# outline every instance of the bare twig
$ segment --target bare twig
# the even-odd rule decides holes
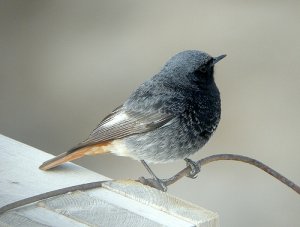
[[[218,155],[213,155],[202,159],[198,161],[197,162],[197,163],[200,168],[207,164],[215,161],[224,160],[231,160],[243,162],[253,165],[257,167],[266,172],[280,181],[293,190],[297,193],[300,194],[300,187],[276,171],[259,161],[245,156],[232,154],[216,154]],[[162,181],[166,184],[166,186],[170,185],[174,183],[180,179],[185,176],[188,176],[191,170],[189,166],[183,169],[173,176],[167,179],[163,179]],[[161,188],[154,179],[146,179],[142,177],[138,180],[138,181],[146,185],[148,185],[156,188],[159,189]]]
[[[282,175],[261,162],[251,158],[239,155],[229,154],[216,154],[218,155],[213,155],[202,159],[196,162],[200,168],[205,165],[212,162],[222,160],[231,160],[244,162],[255,166],[266,172],[280,181],[300,195],[300,187]],[[100,181],[84,184],[82,184],[70,187],[60,189],[37,195],[32,197],[17,201],[13,203],[0,207],[0,214],[12,209],[26,205],[41,200],[71,192],[78,190],[86,190],[101,187],[103,183],[110,181]],[[167,179],[161,180],[168,186],[176,182],[183,177],[189,175],[192,169],[188,166],[177,173],[173,176]],[[152,179],[147,179],[141,176],[137,181],[145,185],[148,185],[162,191],[162,186]]]
[[[99,182],[94,182],[83,184],[67,187],[56,190],[51,191],[34,196],[23,199],[6,205],[2,207],[0,207],[0,214],[1,214],[9,210],[17,208],[26,205],[45,199],[64,194],[80,190],[80,191],[101,187],[103,183],[107,182],[108,181],[97,181]]]

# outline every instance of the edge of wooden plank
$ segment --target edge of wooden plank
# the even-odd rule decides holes
[[[146,205],[153,207],[176,217],[194,224],[197,226],[200,224],[204,226],[203,224],[207,224],[207,226],[219,226],[219,215],[216,213],[208,210],[192,203],[181,199],[177,197],[142,184],[132,180],[121,180],[117,181],[107,182],[102,185],[103,188],[106,188],[117,193]]]
[[[0,134],[0,206],[3,206],[9,203],[43,193],[54,190],[75,185],[92,182],[111,179],[72,163],[67,163],[51,171],[43,171],[38,168],[45,160],[54,157],[52,155],[40,150],[15,140]]]

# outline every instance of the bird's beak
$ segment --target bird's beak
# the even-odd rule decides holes
[[[217,57],[214,57],[213,60],[211,67],[212,66],[214,65],[225,57],[227,56],[224,54]]]

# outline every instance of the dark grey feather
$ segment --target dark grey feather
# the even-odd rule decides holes
[[[80,148],[91,145],[116,139],[119,139],[128,136],[136,134],[143,133],[156,129],[163,126],[173,118],[172,114],[163,113],[155,111],[156,112],[135,111],[125,110],[124,106],[120,106],[100,122],[100,124],[95,128],[87,139],[71,149],[69,152],[71,152]],[[119,116],[128,116],[121,119]]]

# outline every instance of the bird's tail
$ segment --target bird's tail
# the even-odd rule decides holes
[[[43,163],[38,169],[45,170],[51,169],[66,162],[78,159],[86,155],[90,155],[107,153],[108,152],[102,144],[96,144],[94,145],[86,146],[84,147],[74,148],[67,152],[61,154]]]

